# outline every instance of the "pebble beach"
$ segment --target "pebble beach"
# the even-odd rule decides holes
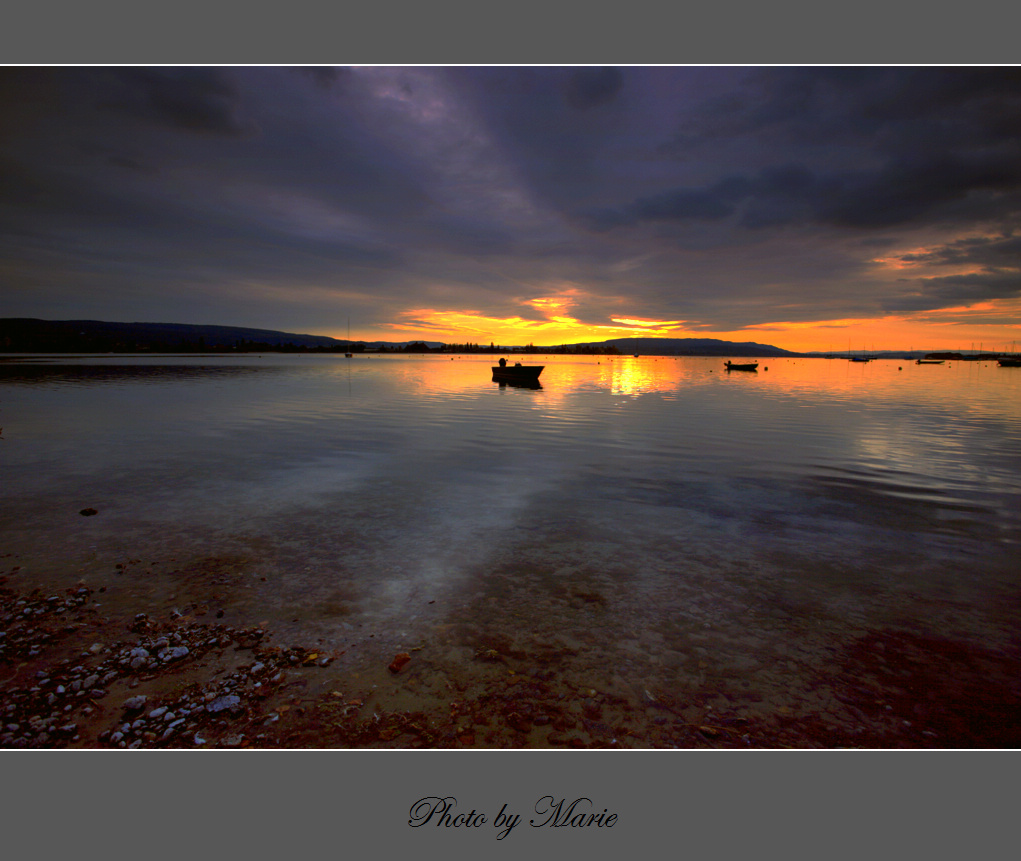
[[[890,632],[869,634],[830,676],[814,679],[814,693],[783,700],[754,684],[756,673],[718,677],[703,672],[691,688],[629,690],[614,686],[612,679],[575,666],[577,656],[543,649],[529,653],[491,632],[487,639],[468,627],[396,653],[386,647],[385,631],[375,649],[324,649],[320,644],[282,642],[272,630],[229,623],[236,614],[230,603],[188,603],[167,611],[133,612],[103,585],[76,584],[59,592],[19,589],[19,566],[9,564],[0,582],[0,744],[3,748],[182,749],[376,748],[741,749],[1012,747],[1019,743],[1018,663],[1001,652]],[[599,612],[599,601],[590,595],[575,598],[583,611]],[[451,658],[450,636],[461,637],[460,659]]]

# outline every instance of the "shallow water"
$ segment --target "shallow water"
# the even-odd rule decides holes
[[[757,373],[725,372],[718,358],[545,357],[541,390],[501,386],[490,381],[491,356],[262,356],[229,357],[68,357],[0,362],[0,548],[25,584],[117,578],[109,601],[162,605],[231,599],[239,614],[295,641],[313,639],[334,648],[358,646],[371,662],[424,643],[418,664],[444,674],[488,644],[542,658],[583,682],[637,695],[711,687],[732,697],[745,689],[776,704],[805,705],[816,695],[814,679],[868,632],[898,630],[965,641],[992,650],[1013,650],[1018,619],[1021,518],[1021,371],[983,362],[921,367],[907,361],[764,359]]]

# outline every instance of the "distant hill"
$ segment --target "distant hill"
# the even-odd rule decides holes
[[[348,349],[402,349],[410,342],[350,341],[322,336],[240,327],[163,323],[129,323],[87,320],[50,321],[32,318],[0,318],[0,352],[168,352],[281,350],[288,351],[344,351]],[[439,342],[427,342],[430,347],[440,346]]]
[[[577,347],[592,347],[604,345],[614,346],[625,354],[653,355],[734,356],[762,357],[783,356],[795,356],[800,355],[774,346],[760,344],[753,342],[734,342],[715,339],[697,339],[635,338],[621,338],[581,345],[571,345]]]
[[[158,353],[198,352],[309,351],[334,352],[372,350],[396,350],[418,352],[443,348],[443,342],[370,342],[252,328],[189,324],[79,320],[54,321],[31,318],[0,318],[0,352],[113,353],[151,352]],[[611,347],[623,354],[758,357],[789,356],[800,355],[769,345],[708,339],[623,338],[566,346],[569,351],[604,351]],[[561,347],[531,347],[527,352],[558,352]],[[458,350],[458,345],[450,345],[447,350]],[[522,346],[505,350],[526,350]],[[466,352],[491,350],[477,348]]]

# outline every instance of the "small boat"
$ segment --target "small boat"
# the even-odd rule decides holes
[[[916,360],[916,364],[922,365],[923,364],[932,364],[936,365],[943,364],[945,360],[923,359]]]
[[[857,356],[849,358],[849,361],[859,363],[866,363],[872,360],[870,359],[872,358]]]
[[[1001,357],[998,361],[998,365],[1001,367],[1021,367],[1021,357]]]
[[[728,361],[725,362],[725,368],[729,371],[735,370],[746,371],[757,371],[758,363],[750,363],[738,364]]]
[[[511,365],[507,364],[505,359],[501,359],[499,365],[492,368],[493,381],[529,385],[538,385],[538,379],[545,366],[525,365],[518,363]]]

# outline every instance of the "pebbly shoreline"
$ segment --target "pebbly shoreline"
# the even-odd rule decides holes
[[[832,689],[837,708],[824,712],[773,704],[754,693],[737,697],[722,684],[686,691],[643,690],[638,696],[595,686],[549,655],[526,653],[498,639],[473,640],[467,661],[457,664],[426,643],[381,659],[379,647],[369,656],[353,646],[341,650],[275,643],[272,630],[223,624],[224,611],[197,606],[155,614],[112,610],[101,601],[107,588],[79,584],[60,591],[17,591],[0,575],[0,749],[22,749],[527,748],[870,748],[1015,747],[1019,740],[1016,720],[1021,699],[1011,682],[1019,668],[1015,657],[894,632],[870,633],[837,676],[819,682]]]
[[[630,705],[620,698],[587,689],[566,697],[562,686],[547,669],[524,675],[508,667],[514,658],[495,648],[476,648],[473,663],[485,678],[481,684],[446,685],[450,697],[434,698],[431,709],[385,709],[369,679],[356,686],[357,672],[309,695],[309,677],[323,673],[339,656],[318,649],[272,645],[266,631],[202,621],[175,611],[162,621],[140,612],[125,624],[99,614],[95,599],[104,593],[81,584],[56,595],[37,589],[22,595],[0,584],[0,748],[184,749],[329,747],[334,748],[596,747],[671,746],[666,739],[644,739]],[[751,746],[745,720],[726,726],[690,725],[686,746]],[[644,704],[657,712],[650,724],[655,730],[672,725],[668,701]],[[386,667],[394,678],[415,660],[411,653],[399,653]]]

